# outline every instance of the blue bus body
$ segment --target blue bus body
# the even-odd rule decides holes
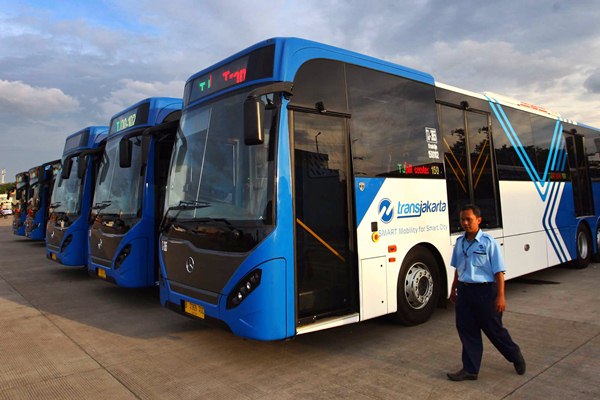
[[[149,287],[155,285],[158,278],[156,257],[157,230],[162,210],[169,161],[182,103],[180,99],[168,98],[150,98],[139,102],[116,115],[112,119],[104,151],[99,167],[92,209],[93,224],[90,228],[88,270],[90,274],[125,287]]]
[[[89,221],[95,183],[95,178],[97,163],[93,155],[101,151],[109,127],[99,126],[90,126],[68,136],[66,140],[62,158],[62,168],[56,178],[50,206],[51,212],[46,231],[46,257],[66,266],[86,266],[88,259],[88,241]]]
[[[503,242],[509,278],[568,261],[583,268],[599,247],[600,132],[525,103],[516,104],[437,84],[431,75],[338,48],[294,38],[276,38],[259,43],[191,76],[186,83],[180,129],[173,152],[159,246],[161,304],[187,316],[225,324],[236,335],[262,340],[275,340],[391,314],[400,324],[424,323],[439,303],[445,302],[453,276],[449,258],[459,232],[458,211],[464,203],[477,202],[485,211],[483,228]],[[513,132],[524,119],[523,132]]]
[[[27,215],[27,202],[29,185],[28,184],[28,172],[24,171],[16,175],[16,202],[13,211],[13,233],[18,236],[25,236],[25,222]]]
[[[49,208],[56,172],[60,166],[60,160],[54,160],[33,168],[28,171],[29,179],[29,191],[27,209],[27,215],[25,223],[25,236],[33,240],[45,240],[46,226],[49,215]]]

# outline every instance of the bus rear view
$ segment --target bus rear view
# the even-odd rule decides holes
[[[90,229],[89,242],[90,251],[88,269],[90,274],[125,287],[153,287],[158,280],[156,256],[158,226],[162,212],[168,167],[181,109],[181,100],[172,98],[149,98],[135,104],[112,117],[105,148],[100,161],[92,209],[93,222]]]
[[[83,266],[87,264],[88,256],[88,237],[90,210],[95,184],[98,157],[103,148],[108,128],[101,126],[90,126],[67,137],[63,153],[61,170],[56,178],[50,206],[51,212],[46,231],[46,247],[47,257],[65,266]]]

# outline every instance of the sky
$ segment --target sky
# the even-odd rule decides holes
[[[0,169],[6,169],[6,182],[14,181],[15,174],[47,161],[60,159],[66,136],[90,125],[107,125],[114,114],[147,97],[156,96],[182,97],[184,82],[193,74],[257,42],[276,36],[295,36],[337,46],[430,73],[437,81],[476,92],[494,92],[544,107],[576,121],[600,128],[600,3],[596,0],[508,0],[504,1],[432,0],[405,1],[401,0],[273,0],[269,1],[191,0],[102,0],[94,1],[0,0]]]

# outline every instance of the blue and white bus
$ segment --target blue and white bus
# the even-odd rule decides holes
[[[92,210],[93,221],[89,235],[89,257],[88,270],[90,274],[124,287],[146,287],[155,286],[158,279],[157,245],[158,241],[158,228],[164,206],[164,196],[172,148],[181,112],[182,99],[162,98],[147,98],[115,115],[111,120],[105,148],[100,161]]]
[[[45,240],[45,233],[49,215],[49,208],[52,191],[57,170],[60,168],[60,160],[54,160],[32,168],[28,171],[29,181],[29,187],[27,205],[27,216],[25,222],[25,236],[33,240]]]
[[[28,172],[26,171],[16,174],[15,180],[16,188],[16,192],[15,201],[13,209],[13,234],[20,236],[25,236],[25,223],[27,212],[28,182]]]
[[[583,268],[598,249],[600,204],[599,131],[538,107],[491,94],[481,95],[438,84],[429,74],[334,47],[294,38],[276,38],[259,43],[191,76],[186,83],[182,115],[169,173],[165,214],[161,237],[161,304],[195,318],[221,322],[237,335],[264,340],[280,339],[386,315],[401,323],[411,325],[426,322],[438,304],[445,303],[454,276],[448,260],[459,232],[458,211],[465,203],[478,203],[484,211],[483,227],[501,242],[510,278],[565,262]]]
[[[103,149],[108,127],[100,126],[90,126],[68,136],[65,142],[60,172],[55,181],[50,208],[51,212],[46,231],[46,251],[47,257],[65,266],[86,266],[88,258],[88,237],[90,213],[96,174],[98,156]]]

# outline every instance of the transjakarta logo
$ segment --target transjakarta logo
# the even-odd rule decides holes
[[[419,217],[423,214],[428,213],[441,212],[445,212],[447,208],[446,202],[440,201],[436,202],[424,201],[419,202],[411,203],[404,203],[398,202],[397,218],[404,218]]]
[[[383,198],[379,204],[379,216],[382,222],[386,223],[386,224],[390,222],[393,218],[394,212],[393,214],[393,209],[392,204],[390,200],[386,198]]]
[[[442,201],[435,202],[427,201],[419,201],[421,202],[407,203],[397,202],[397,211],[396,209],[397,218],[408,218],[419,217],[423,214],[427,213],[444,212],[447,210],[447,203]],[[394,219],[394,208],[390,199],[385,198],[380,201],[378,209],[379,218],[386,224],[390,222]]]

